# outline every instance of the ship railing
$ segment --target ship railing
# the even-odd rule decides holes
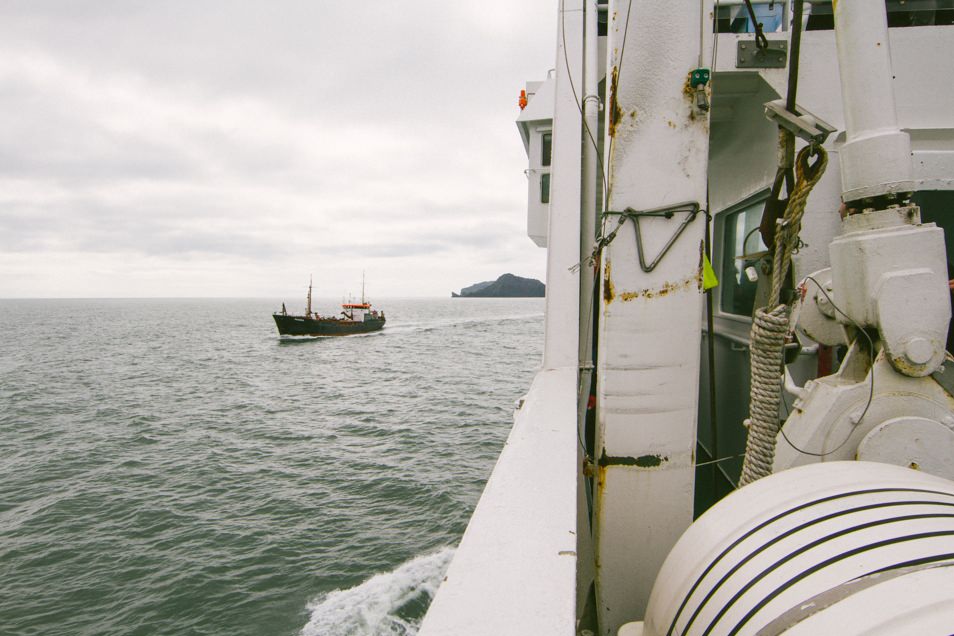
[[[577,372],[575,368],[558,368],[541,371],[515,413],[513,429],[485,488],[444,579],[423,622],[419,635],[547,634],[571,636],[575,634],[577,587],[578,484],[580,459],[576,428],[576,392]]]

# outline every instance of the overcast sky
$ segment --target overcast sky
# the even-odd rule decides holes
[[[259,296],[291,298],[303,294],[309,274],[315,274],[316,295],[334,297],[359,289],[363,269],[373,296],[445,296],[455,289],[508,272],[543,279],[546,254],[526,237],[526,157],[516,129],[517,97],[526,80],[541,79],[554,64],[557,0],[364,1],[79,1],[5,0],[0,6],[0,297]]]

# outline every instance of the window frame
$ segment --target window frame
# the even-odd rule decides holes
[[[712,230],[713,254],[713,265],[719,279],[714,307],[719,317],[728,320],[747,324],[751,323],[751,316],[727,311],[723,306],[723,299],[724,285],[722,273],[725,267],[726,251],[725,236],[727,220],[734,214],[748,208],[764,203],[770,195],[771,191],[770,187],[764,187],[715,213]],[[734,254],[729,258],[735,258]]]

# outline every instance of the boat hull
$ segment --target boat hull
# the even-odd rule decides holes
[[[359,321],[343,320],[326,318],[314,319],[297,316],[277,314],[273,314],[280,335],[311,336],[341,336],[365,333],[381,330],[385,324],[386,320],[382,318]]]

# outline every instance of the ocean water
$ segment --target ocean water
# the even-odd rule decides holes
[[[543,299],[381,300],[390,322],[383,332],[344,338],[280,339],[269,314],[281,304],[271,300],[3,300],[0,308],[0,635],[145,635],[414,635],[511,427],[512,404],[526,391],[542,355]],[[336,310],[331,301],[315,303],[323,314]]]

